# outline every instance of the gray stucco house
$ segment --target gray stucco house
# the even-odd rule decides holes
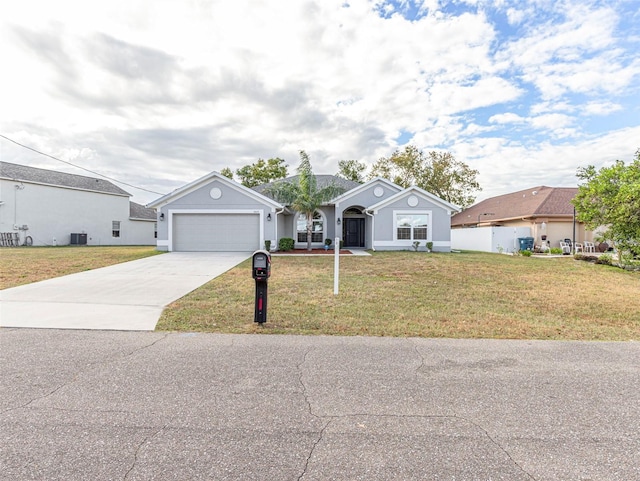
[[[150,203],[147,207],[158,209],[158,249],[166,251],[252,251],[264,248],[265,240],[271,240],[271,250],[276,249],[280,238],[294,238],[296,248],[306,248],[306,221],[304,217],[266,195],[268,184],[250,189],[216,172],[213,172]],[[433,251],[451,251],[451,217],[459,208],[418,187],[402,188],[382,178],[375,178],[363,184],[344,180],[334,176],[317,175],[318,186],[328,182],[340,183],[346,191],[317,210],[314,220],[312,242],[314,247],[322,247],[326,238],[340,238],[345,248],[384,250],[410,250],[416,240],[424,250],[427,242],[433,242]],[[294,176],[284,181],[296,181]]]
[[[80,244],[93,245],[152,245],[156,243],[155,235],[156,211],[130,201],[131,195],[108,180],[4,162],[0,162],[0,233],[16,235],[21,245],[28,234],[36,246]]]

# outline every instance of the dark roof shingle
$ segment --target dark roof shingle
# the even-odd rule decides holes
[[[334,175],[315,175],[317,186],[319,188],[332,184],[332,183],[343,188],[345,192],[361,185],[360,183],[342,178]],[[269,183],[263,184],[253,187],[253,189],[263,195],[270,197],[270,195],[265,192],[269,187],[278,182],[288,182],[290,183],[298,181],[299,176],[295,175]]]
[[[74,189],[91,191],[124,196],[130,196],[130,194],[109,181],[102,179],[60,172],[4,162],[0,162],[0,177],[12,180],[57,186]]]
[[[149,208],[131,201],[130,202],[130,218],[134,219],[151,220],[157,220],[157,214],[155,209]]]

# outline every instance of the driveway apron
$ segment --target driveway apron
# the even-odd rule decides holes
[[[16,327],[72,329],[153,330],[165,306],[227,271],[249,257],[251,253],[172,253],[160,255],[26,285],[0,291],[0,327]]]

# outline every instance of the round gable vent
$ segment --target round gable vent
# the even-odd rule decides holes
[[[210,197],[215,200],[220,199],[222,196],[222,192],[220,188],[215,187],[210,190]]]

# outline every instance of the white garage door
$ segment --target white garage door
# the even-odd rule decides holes
[[[259,214],[206,214],[174,214],[173,219],[173,251],[253,251],[259,249],[260,238],[259,233]]]

